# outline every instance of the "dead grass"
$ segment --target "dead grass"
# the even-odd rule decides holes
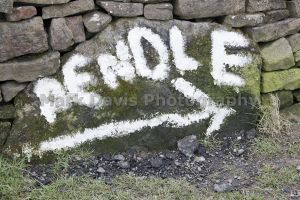
[[[280,114],[280,101],[278,97],[279,96],[272,95],[271,96],[270,95],[271,101],[270,105],[260,107],[261,113],[261,118],[258,124],[258,128],[259,132],[268,136],[272,136],[274,138],[279,138],[283,136],[290,135],[292,131],[292,125],[290,121],[285,117]]]

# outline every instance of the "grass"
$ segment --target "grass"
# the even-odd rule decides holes
[[[274,95],[270,95],[270,101],[271,99],[270,105],[261,105],[260,107],[261,115],[260,120],[258,124],[258,128],[259,132],[268,136],[277,137],[281,137],[285,135],[289,135],[291,132],[291,122],[285,117],[280,114],[280,101],[278,97]]]

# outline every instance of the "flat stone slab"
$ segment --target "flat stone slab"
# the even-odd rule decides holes
[[[255,108],[256,100],[260,99],[260,77],[259,68],[261,61],[253,44],[243,34],[236,32],[231,32],[230,28],[214,23],[196,23],[175,20],[165,21],[155,21],[142,18],[134,19],[120,19],[109,25],[92,39],[81,44],[72,52],[62,57],[61,71],[50,77],[42,78],[32,83],[14,99],[17,112],[17,118],[14,123],[7,145],[8,153],[17,153],[28,156],[49,153],[56,150],[77,148],[83,146],[90,146],[98,152],[114,152],[135,147],[145,148],[149,150],[171,148],[175,146],[177,141],[185,136],[194,134],[203,138],[218,133],[222,135],[230,135],[237,131],[252,129],[256,121],[257,112]],[[227,70],[228,55],[236,61],[228,63],[231,68]],[[226,52],[227,44],[231,44],[230,48],[234,53]],[[238,103],[240,98],[249,99],[246,103]],[[232,104],[232,100],[237,102]]]
[[[33,6],[21,6],[23,7],[19,7],[13,8],[11,13],[6,14],[6,20],[9,21],[13,22],[22,20],[31,18],[36,15],[37,15],[37,9]]]
[[[262,24],[265,22],[265,18],[266,18],[265,14],[261,13],[256,13],[258,14],[248,14],[230,15],[225,17],[223,23],[225,23],[227,25],[234,27],[242,27],[257,26]]]
[[[19,59],[14,60],[4,63],[0,63],[0,81],[14,80],[18,82],[26,82],[33,81],[40,77],[48,76],[54,74],[58,69],[60,65],[60,53],[58,52],[49,52],[39,55],[35,55],[26,57]]]
[[[262,91],[263,93],[267,93],[280,90],[295,90],[300,88],[300,68],[294,68],[292,69],[280,71],[262,73]]]
[[[47,5],[62,4],[70,2],[70,0],[14,0],[14,2],[26,3],[33,4],[43,5]]]
[[[39,53],[47,51],[49,47],[48,46],[47,35],[44,29],[43,21],[41,17],[36,17],[32,19],[14,23],[4,22],[0,22],[0,62],[2,62],[12,58],[28,54]]]
[[[0,86],[3,98],[5,102],[8,102],[12,100],[17,94],[23,90],[24,90],[27,85],[27,83],[20,83],[13,81],[9,81],[5,82]]]
[[[217,0],[211,0],[207,1],[201,0],[175,0],[174,7],[174,11],[176,15],[182,18],[187,19],[204,18],[222,16],[236,14],[245,12],[245,0],[225,0],[227,1],[221,0],[223,1]]]
[[[101,1],[97,0],[96,3],[110,14],[113,16],[120,17],[135,17],[143,15],[144,11],[144,5],[141,3],[126,3],[122,2],[106,1]]]
[[[149,19],[158,20],[169,20],[173,19],[173,5],[169,3],[163,3],[161,4],[148,4],[144,6],[144,14],[145,18]]]
[[[275,41],[264,45],[261,45],[260,50],[261,48],[261,53],[263,61],[263,70],[268,71],[274,71],[284,69],[288,69],[294,66],[295,66],[295,62],[293,53],[292,48],[288,40],[284,38]]]
[[[285,0],[248,0],[247,7],[247,12],[258,12],[263,11],[274,10],[283,9],[287,7],[286,2]]]
[[[290,18],[285,20],[269,24],[263,25],[263,26],[247,28],[246,31],[252,38],[254,41],[259,42],[267,42],[275,40],[285,36],[290,35],[297,33],[300,29],[300,19],[298,18]]]
[[[95,5],[93,0],[76,0],[65,4],[49,6],[48,7],[44,7],[42,11],[43,14],[42,15],[43,19],[56,18],[68,16],[85,12],[92,10],[95,8]]]

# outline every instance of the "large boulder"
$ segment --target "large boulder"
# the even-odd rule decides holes
[[[40,53],[48,50],[48,46],[47,35],[44,29],[43,21],[41,17],[36,17],[32,19],[14,23],[4,22],[0,22],[0,62],[19,56],[27,54]]]
[[[15,104],[17,111],[17,118],[14,122],[6,148],[12,153],[35,155],[62,149],[70,149],[82,146],[91,146],[98,152],[110,152],[139,147],[154,149],[175,148],[177,140],[187,135],[197,135],[200,139],[217,133],[221,136],[233,134],[238,131],[252,129],[255,123],[257,114],[255,103],[260,97],[260,76],[259,71],[261,60],[257,48],[244,36],[240,33],[232,31],[224,26],[213,23],[196,23],[175,20],[165,21],[153,21],[142,18],[134,19],[120,19],[109,25],[92,39],[81,44],[72,52],[62,56],[62,70],[52,77],[42,78],[31,84],[15,98]],[[231,48],[226,48],[229,43]]]

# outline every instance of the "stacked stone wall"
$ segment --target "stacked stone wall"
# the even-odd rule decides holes
[[[261,74],[261,95],[263,103],[268,103],[271,94],[277,94],[281,101],[281,108],[286,112],[291,112],[296,115],[300,115],[300,4],[300,0],[287,1],[283,0],[158,0],[0,0],[0,7],[0,120],[0,147],[6,144],[9,139],[16,118],[20,113],[16,108],[16,98],[32,83],[43,77],[48,77],[56,74],[60,71],[61,63],[65,62],[62,58],[70,52],[85,47],[80,44],[95,37],[109,26],[114,31],[113,24],[121,18],[127,19],[144,18],[162,23],[175,19],[184,22],[189,21],[195,23],[207,23],[227,26],[231,30],[245,33],[258,47],[262,59]]]

